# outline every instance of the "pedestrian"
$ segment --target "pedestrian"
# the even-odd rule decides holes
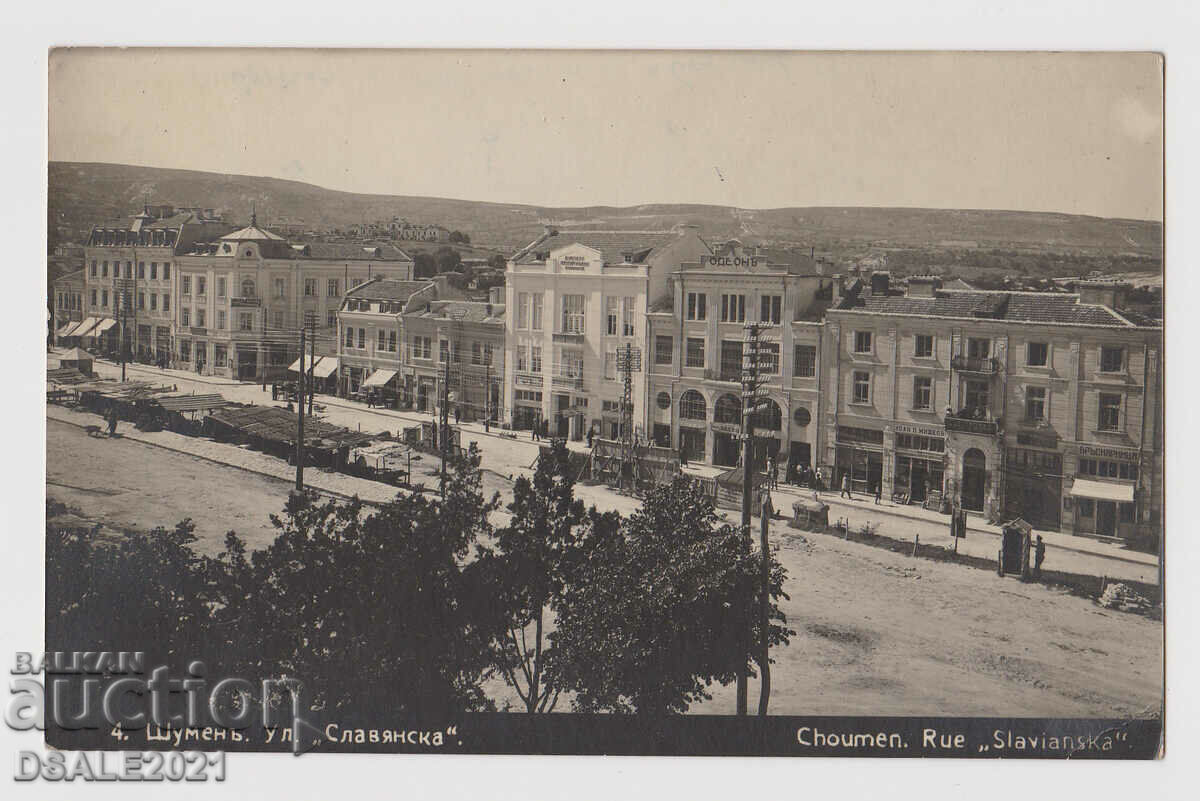
[[[454,408],[454,412],[455,424],[460,425],[461,415],[460,407],[457,404]]]
[[[109,409],[108,418],[108,432],[109,436],[115,435],[119,418],[117,410],[115,406]]]
[[[848,499],[853,500],[851,489],[851,480],[849,471],[843,472],[843,477],[841,485],[841,492],[839,497],[844,497]]]
[[[778,482],[779,466],[775,457],[772,457],[770,462],[771,482],[771,489],[778,489]]]
[[[594,427],[590,428],[589,429],[587,437],[587,443],[589,450],[593,448],[594,440]]]
[[[438,427],[436,421],[431,422],[432,443],[434,448],[438,448]]]
[[[882,488],[882,483],[879,479],[875,484],[875,498],[874,502],[876,506],[881,504]]]
[[[1035,556],[1034,577],[1040,579],[1041,577],[1041,570],[1045,555],[1045,543],[1041,535],[1037,535],[1034,548],[1035,552]]]

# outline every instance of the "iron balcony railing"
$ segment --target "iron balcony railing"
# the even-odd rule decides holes
[[[952,368],[959,371],[990,375],[999,372],[1000,367],[999,360],[993,357],[976,357],[957,355],[952,358]]]
[[[947,415],[944,420],[944,424],[947,431],[995,436],[999,433],[1000,427],[998,422],[993,420]]]

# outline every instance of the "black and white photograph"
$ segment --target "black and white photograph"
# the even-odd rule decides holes
[[[17,753],[16,781],[235,780],[242,751],[311,760],[485,755],[829,758],[1019,760],[1161,760],[1165,754],[1167,519],[1167,488],[1165,108],[1170,61],[1151,49],[972,51],[94,46],[63,41],[45,53],[45,329],[9,344],[45,362],[44,420],[9,418],[44,439],[44,562],[44,638],[10,655],[9,730],[40,729],[46,749]]]

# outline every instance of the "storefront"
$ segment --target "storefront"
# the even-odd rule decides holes
[[[532,429],[541,415],[543,396],[542,391],[516,389],[514,393],[513,429],[526,430]],[[418,400],[419,406],[423,404],[419,395]]]
[[[713,465],[732,467],[738,465],[741,449],[741,444],[740,440],[741,432],[740,426],[730,423],[717,422],[712,424],[714,440]]]
[[[1057,530],[1061,525],[1063,469],[1063,459],[1060,453],[1024,447],[1008,448],[1006,469],[1005,500],[1006,517],[1025,519],[1037,528]],[[1038,444],[1026,437],[1025,443]]]
[[[836,488],[840,489],[845,475],[850,474],[852,490],[862,493],[869,493],[882,483],[883,467],[883,446],[884,432],[880,430],[842,426],[838,426],[836,433],[837,440],[835,472],[834,481]]]
[[[681,422],[679,430],[679,449],[682,457],[689,461],[704,462],[706,457],[706,444],[707,440],[705,428],[689,426]],[[703,421],[697,421],[702,427]]]
[[[944,437],[907,433],[896,433],[895,471],[893,481],[893,496],[898,498],[904,503],[924,503],[931,493],[943,493],[945,469]]]
[[[1078,452],[1077,472],[1069,492],[1074,504],[1074,522],[1073,529],[1075,533],[1104,537],[1124,538],[1135,535],[1137,521],[1136,488],[1139,472],[1137,450],[1087,445],[1080,445]]]

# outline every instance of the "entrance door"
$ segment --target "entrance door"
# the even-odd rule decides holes
[[[789,469],[798,470],[801,466],[812,467],[811,460],[811,444],[806,442],[791,442],[789,454]]]
[[[732,467],[737,465],[740,449],[740,444],[735,435],[718,431],[714,433],[714,451],[713,460],[715,465]]]
[[[569,436],[570,430],[570,397],[566,395],[559,395],[557,398],[557,406],[558,414],[556,415],[557,423],[557,437],[565,439]]]
[[[910,501],[917,503],[921,503],[925,501],[927,497],[926,491],[928,480],[928,475],[926,469],[925,462],[914,458],[911,463],[910,492]]]
[[[986,476],[986,458],[980,450],[973,448],[964,453],[964,457],[961,492],[961,501],[963,508],[973,511],[983,511],[984,507]]]
[[[257,351],[246,349],[238,349],[238,377],[242,380],[252,379],[256,376],[257,368]]]
[[[1112,501],[1096,501],[1096,533],[1101,536],[1116,537],[1116,503]]]

